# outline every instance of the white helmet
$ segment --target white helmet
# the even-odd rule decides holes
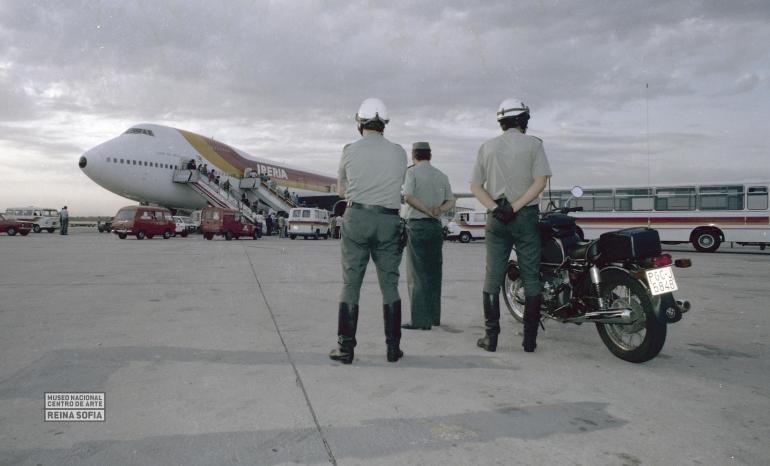
[[[513,117],[519,115],[523,113],[529,113],[529,108],[519,99],[510,98],[506,99],[501,103],[497,112],[497,120],[499,121],[505,118]]]
[[[384,103],[379,98],[367,98],[362,103],[356,115],[356,121],[362,125],[371,121],[379,120],[386,124],[389,122],[388,112]]]

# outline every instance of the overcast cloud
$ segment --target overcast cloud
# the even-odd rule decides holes
[[[11,205],[70,206],[74,215],[111,215],[118,207],[132,203],[97,186],[76,168],[79,154],[140,122],[164,124],[211,136],[254,155],[334,175],[343,145],[357,138],[353,116],[364,97],[379,96],[388,105],[392,120],[385,135],[408,148],[414,140],[429,140],[434,148],[435,165],[447,172],[456,192],[468,192],[467,181],[479,144],[499,132],[493,113],[505,97],[520,97],[533,109],[529,132],[544,139],[557,186],[646,183],[648,176],[659,183],[770,178],[770,46],[770,4],[766,1],[509,1],[338,1],[40,1],[0,1],[0,211]]]

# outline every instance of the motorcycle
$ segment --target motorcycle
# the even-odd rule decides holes
[[[540,276],[542,287],[541,327],[544,320],[549,319],[564,323],[594,323],[605,346],[618,358],[635,363],[647,362],[657,356],[665,343],[668,324],[678,322],[691,306],[688,300],[675,300],[673,293],[678,289],[672,267],[691,267],[690,259],[673,260],[669,254],[662,254],[658,232],[650,228],[631,228],[605,233],[594,241],[583,241],[574,218],[568,213],[582,211],[582,207],[569,207],[557,208],[553,207],[541,214],[539,223],[542,245]],[[523,322],[525,295],[514,250],[505,273],[503,296],[509,311],[517,321]],[[582,188],[574,187],[570,199],[582,197]]]

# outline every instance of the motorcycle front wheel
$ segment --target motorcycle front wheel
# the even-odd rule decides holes
[[[635,363],[645,362],[657,356],[665,343],[667,328],[665,323],[660,323],[655,315],[651,297],[642,284],[621,270],[612,269],[602,271],[601,289],[606,301],[608,308],[631,308],[633,322],[629,324],[596,324],[598,332],[604,344],[613,354],[621,359]]]
[[[523,282],[518,272],[518,264],[514,261],[509,261],[506,271],[503,286],[503,297],[507,308],[516,321],[523,322],[525,303],[525,296]],[[517,278],[514,279],[510,278],[513,276]]]

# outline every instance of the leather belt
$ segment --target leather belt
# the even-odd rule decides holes
[[[399,215],[399,209],[393,209],[382,207],[383,206],[364,204],[355,202],[351,202],[349,206],[351,208],[365,210],[373,211],[378,213],[390,215]]]

